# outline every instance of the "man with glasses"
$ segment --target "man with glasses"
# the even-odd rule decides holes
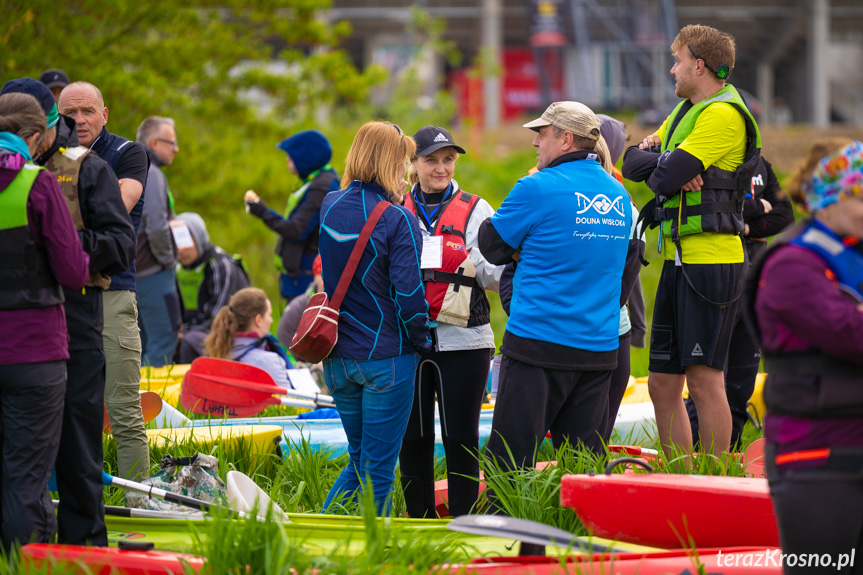
[[[656,296],[650,345],[649,390],[655,409],[660,442],[668,454],[675,447],[691,451],[693,438],[682,395],[685,380],[698,411],[701,449],[718,454],[729,449],[732,426],[723,373],[726,363],[745,263],[742,234],[744,230],[743,203],[760,157],[760,136],[756,123],[736,89],[726,82],[735,64],[735,47],[733,37],[708,26],[692,25],[683,27],[671,47],[675,62],[670,72],[676,78],[676,95],[684,99],[659,129],[636,147],[629,148],[624,159],[623,176],[634,181],[645,181],[656,196],[639,214],[651,227],[661,227],[659,247],[665,261]]]
[[[138,302],[142,344],[142,364],[158,367],[171,362],[174,355],[181,318],[179,299],[176,291],[174,266],[177,260],[177,249],[172,237],[170,222],[173,218],[173,199],[165,174],[161,168],[172,164],[175,154],[179,150],[173,118],[152,116],[145,119],[138,128],[136,139],[145,149],[150,160],[143,214],[137,240],[136,274]]]

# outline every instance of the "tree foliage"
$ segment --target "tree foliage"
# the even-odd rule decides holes
[[[348,23],[331,23],[321,16],[329,6],[328,0],[193,0],[181,3],[170,0],[69,0],[65,2],[0,0],[0,83],[21,76],[38,77],[46,68],[61,68],[74,80],[86,80],[100,87],[109,111],[108,130],[134,140],[138,124],[150,114],[174,117],[181,151],[166,172],[180,212],[193,210],[203,215],[216,245],[244,254],[254,282],[276,297],[272,249],[276,237],[260,221],[243,213],[242,193],[255,188],[274,209],[281,210],[287,194],[300,184],[286,169],[284,153],[274,148],[276,143],[297,129],[308,127],[328,128],[318,123],[322,110],[337,109],[340,121],[367,112],[368,92],[386,76],[377,66],[359,72],[338,44],[350,31]]]

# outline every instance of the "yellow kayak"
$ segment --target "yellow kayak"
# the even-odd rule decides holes
[[[169,379],[178,382],[182,381],[184,375],[190,368],[191,364],[176,364],[174,365],[159,367],[148,367],[150,366],[141,367],[141,376],[142,382],[146,379],[162,380]]]
[[[236,448],[243,447],[248,453],[261,455],[273,453],[281,441],[282,427],[273,425],[220,425],[216,422],[211,426],[165,429],[146,429],[148,441],[151,447],[169,447],[173,444],[186,445],[193,444],[197,450],[207,452],[214,444],[227,444]]]

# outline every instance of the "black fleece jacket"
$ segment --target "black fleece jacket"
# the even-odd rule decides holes
[[[78,185],[79,204],[84,226],[78,233],[84,250],[90,257],[90,272],[114,275],[126,270],[135,258],[136,240],[131,220],[122,199],[117,178],[108,164],[91,151],[81,163]],[[102,349],[102,316],[101,289],[94,287],[88,287],[83,290],[65,290],[67,325],[70,336],[69,350]],[[36,164],[43,165],[61,149],[79,145],[73,119],[61,115],[57,127],[57,136],[53,146],[36,160]]]

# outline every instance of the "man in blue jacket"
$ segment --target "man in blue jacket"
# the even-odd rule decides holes
[[[487,260],[499,266],[517,260],[509,318],[503,340],[499,389],[488,450],[503,465],[532,465],[538,446],[550,429],[555,448],[566,439],[573,445],[580,441],[597,452],[602,448],[600,434],[607,420],[608,388],[617,360],[621,281],[628,247],[632,215],[628,197],[622,185],[602,166],[611,166],[607,146],[600,134],[600,121],[590,109],[579,102],[556,102],[526,127],[534,130],[538,172],[518,180],[495,215],[483,222],[479,232],[479,247]],[[506,454],[509,447],[514,461]]]

